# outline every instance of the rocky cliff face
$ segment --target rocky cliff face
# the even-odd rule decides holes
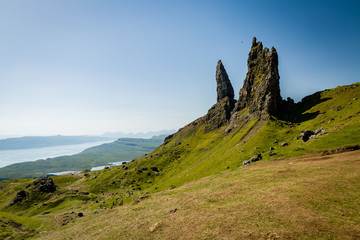
[[[228,123],[231,116],[231,113],[235,105],[234,95],[234,91],[227,73],[221,61],[219,59],[216,69],[217,94],[217,103],[210,109],[205,117],[205,120],[207,124],[204,131],[207,132],[216,129],[225,125]]]
[[[218,102],[227,97],[230,99],[234,99],[234,91],[226,71],[221,61],[222,60],[219,60],[216,68],[216,72],[217,92],[217,102]]]
[[[254,36],[251,50],[248,57],[248,72],[244,81],[243,87],[239,93],[239,98],[234,109],[234,112],[239,111],[247,107],[249,108],[249,113],[259,117],[268,114],[275,115],[278,113],[282,100],[280,93],[279,80],[280,79],[278,71],[278,56],[275,48],[272,47],[271,51],[267,48],[263,49],[262,42],[257,42]]]

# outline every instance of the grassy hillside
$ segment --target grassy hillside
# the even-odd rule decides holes
[[[24,236],[41,233],[43,239],[177,239],[181,236],[187,239],[257,239],[261,238],[278,239],[278,237],[290,239],[355,239],[360,236],[359,224],[360,220],[358,200],[359,165],[360,153],[356,152],[320,157],[323,151],[360,143],[360,84],[358,83],[317,93],[286,111],[292,114],[274,118],[258,119],[247,115],[247,108],[238,114],[243,118],[241,125],[229,132],[226,126],[209,132],[205,131],[206,123],[201,118],[186,126],[171,138],[166,139],[166,143],[147,155],[121,166],[94,172],[54,177],[55,183],[59,186],[56,192],[43,195],[25,188],[34,181],[25,179],[0,182],[0,209],[10,219],[18,216],[33,219],[32,233],[24,232]],[[323,129],[321,133],[305,142],[299,138],[301,131]],[[23,200],[11,206],[7,206],[22,189],[29,195]],[[243,161],[262,153],[262,160],[243,167]],[[13,228],[11,224],[5,224],[9,237]],[[84,213],[84,217],[77,216],[79,212]]]
[[[358,239],[360,235],[360,206],[358,202],[360,192],[355,190],[359,188],[360,176],[360,152],[354,152],[324,157],[307,157],[260,162],[232,171],[228,170],[184,185],[178,188],[148,195],[136,204],[107,209],[97,213],[93,210],[86,210],[84,218],[77,218],[74,223],[59,228],[55,231],[46,232],[41,234],[39,239]]]
[[[112,143],[105,144],[87,149],[80,153],[74,155],[51,158],[44,160],[40,160],[32,162],[26,162],[14,164],[1,168],[0,169],[0,178],[7,179],[12,179],[28,177],[41,177],[51,172],[74,171],[82,171],[85,169],[89,169],[93,167],[105,165],[111,162],[128,161],[141,156],[153,150],[163,142],[164,136],[160,136],[149,139],[121,138]]]

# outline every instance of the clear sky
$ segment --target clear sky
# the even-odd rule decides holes
[[[279,66],[282,98],[291,97],[297,101],[306,95],[321,90],[360,81],[360,1],[306,0],[299,1],[283,0],[232,1],[228,0],[96,0],[0,0],[0,135],[59,135],[100,134],[107,131],[135,132],[168,129],[177,129],[205,114],[216,101],[215,69],[218,59],[222,60],[234,87],[237,96],[247,72],[247,57],[253,35],[267,47],[275,46],[279,55]]]

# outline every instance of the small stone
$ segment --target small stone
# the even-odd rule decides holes
[[[269,152],[269,156],[273,156],[277,154],[278,153],[273,152]]]
[[[176,208],[174,209],[169,211],[170,213],[174,213],[177,212],[178,208]]]
[[[279,145],[282,147],[289,146],[289,143],[285,142],[284,142]]]
[[[157,172],[159,172],[159,169],[156,167],[150,167],[151,170]]]

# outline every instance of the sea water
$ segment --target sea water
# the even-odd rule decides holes
[[[0,150],[0,168],[11,164],[24,162],[33,161],[61,156],[67,155],[71,155],[79,153],[88,148],[96,146],[107,143],[111,142],[113,141],[98,141],[100,142],[82,143],[84,144],[67,145],[55,146],[39,148],[26,149],[14,150]]]

